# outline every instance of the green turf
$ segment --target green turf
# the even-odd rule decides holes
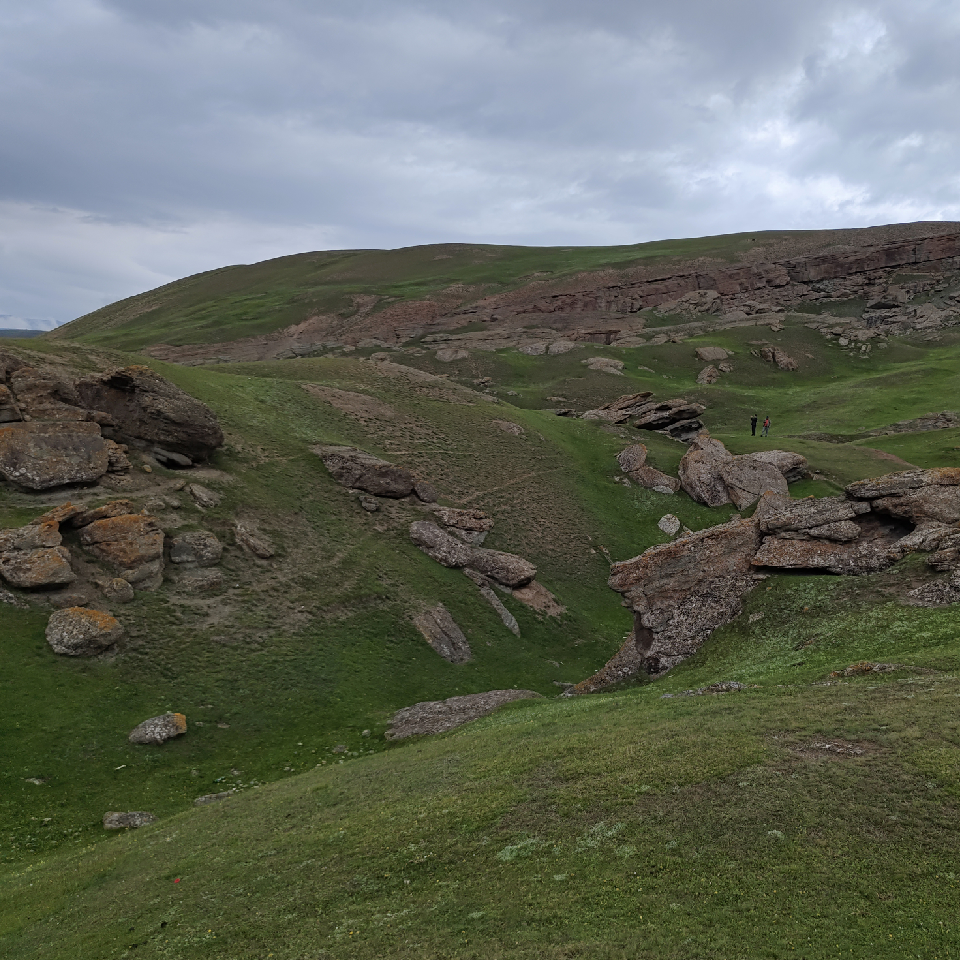
[[[216,410],[227,436],[212,465],[231,479],[209,481],[224,500],[203,514],[182,497],[185,527],[211,529],[226,543],[224,593],[214,602],[174,602],[164,590],[116,610],[131,636],[114,659],[57,658],[43,640],[47,611],[0,605],[0,687],[11,733],[0,742],[0,954],[13,957],[552,957],[956,956],[957,683],[960,624],[956,609],[920,610],[897,601],[924,561],[913,557],[877,578],[773,577],[748,597],[744,614],[667,677],[594,698],[524,703],[441,739],[389,746],[382,735],[392,711],[416,701],[517,685],[554,698],[561,682],[583,680],[615,652],[632,621],[607,583],[608,565],[666,540],[656,523],[668,511],[694,530],[723,521],[733,512],[619,484],[615,456],[628,442],[644,441],[652,465],[673,473],[686,447],[664,436],[554,415],[558,405],[584,410],[637,390],[701,399],[706,426],[735,453],[781,447],[805,454],[817,476],[792,487],[794,496],[835,493],[852,480],[917,466],[958,465],[959,430],[852,439],[886,424],[957,406],[960,352],[949,331],[937,342],[901,339],[860,358],[807,328],[798,313],[779,332],[747,327],[677,344],[626,349],[587,346],[559,357],[474,352],[467,361],[440,365],[430,352],[397,360],[451,378],[447,386],[379,376],[371,363],[348,357],[187,368],[150,364]],[[429,476],[450,505],[482,507],[497,521],[486,545],[526,555],[568,611],[559,619],[542,618],[507,596],[522,636],[512,636],[466,578],[427,559],[410,543],[405,528],[420,512],[391,504],[372,516],[331,479],[309,446],[322,442],[355,444]],[[476,659],[457,667],[437,658],[410,623],[411,612],[441,600],[464,627]],[[300,270],[377,270],[385,283],[408,283],[410,263],[390,274],[387,254],[367,252],[305,264],[288,257],[292,290]],[[160,748],[133,747],[125,735],[140,720],[169,709],[188,714],[189,734]],[[380,420],[361,420],[304,391],[305,383],[365,394],[393,411]],[[105,326],[80,346],[46,338],[21,345],[89,369],[114,328]],[[231,522],[252,515],[279,549],[273,562],[253,561],[232,546]],[[99,818],[111,809],[151,809],[162,822],[128,837],[105,836]],[[734,370],[712,386],[697,386],[696,345],[730,348]],[[820,686],[830,672],[860,658],[896,662],[909,670]],[[43,510],[34,499],[2,489],[0,527],[20,526]],[[722,678],[758,685],[741,695],[661,699]],[[243,271],[232,268],[183,283],[203,302]],[[782,372],[753,354],[765,338],[797,358],[799,370]],[[853,757],[824,756],[809,744],[833,737],[861,745]],[[624,376],[588,371],[582,361],[595,354],[624,360]],[[193,810],[194,797],[235,787],[239,795],[218,807]],[[774,420],[769,439],[748,435],[752,411]],[[456,390],[489,375],[494,399]],[[495,421],[517,423],[524,435],[506,434]],[[500,270],[492,259],[462,269]]]

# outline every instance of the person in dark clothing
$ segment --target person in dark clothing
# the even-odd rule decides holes
[[[765,437],[768,436],[769,431],[771,424],[769,416],[764,419],[761,436]]]
[[[755,413],[750,417],[751,431],[752,436],[756,436],[756,429],[758,421],[758,417]]]

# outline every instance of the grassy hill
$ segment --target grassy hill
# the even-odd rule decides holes
[[[960,349],[949,329],[938,341],[903,339],[859,357],[807,328],[799,313],[769,338],[799,360],[798,371],[784,372],[750,354],[755,327],[634,350],[587,346],[559,357],[479,352],[452,366],[425,354],[401,359],[444,381],[423,381],[352,356],[187,368],[146,362],[216,410],[227,438],[202,481],[223,496],[220,505],[203,513],[185,497],[177,514],[182,529],[209,529],[226,541],[224,593],[204,599],[163,589],[118,610],[131,639],[114,660],[56,658],[42,636],[48,611],[0,604],[3,667],[0,684],[11,733],[0,742],[0,953],[12,957],[509,957],[956,956],[956,816],[960,782],[955,676],[960,660],[958,611],[903,606],[918,560],[865,579],[775,575],[749,597],[745,612],[666,678],[579,700],[556,700],[559,682],[583,680],[617,650],[631,619],[607,584],[608,565],[666,540],[656,523],[668,511],[694,530],[720,522],[732,513],[617,483],[616,452],[637,438],[648,444],[653,465],[674,473],[685,447],[663,436],[554,415],[557,395],[583,409],[641,389],[704,401],[707,427],[735,453],[783,447],[806,455],[817,476],[792,487],[793,496],[833,493],[852,480],[915,466],[957,466],[960,431],[950,429],[831,443],[808,435],[852,435],[949,407],[960,393]],[[412,272],[436,269],[435,282],[514,282],[540,268],[579,270],[638,257],[638,248],[529,252],[529,262],[484,260],[465,247],[462,259],[434,261],[436,247],[395,252],[418,259],[390,273],[390,253],[356,251],[327,264],[309,254],[262,266],[215,271],[154,292],[154,308],[131,319],[132,300],[84,318],[59,337],[11,343],[9,348],[82,367],[132,359],[120,352],[171,334],[215,339],[253,329],[230,299],[259,291],[290,306],[309,282],[334,297],[365,283],[400,294]],[[542,617],[507,596],[521,635],[510,634],[468,579],[425,558],[406,535],[415,507],[393,503],[367,514],[308,448],[317,443],[351,443],[429,476],[448,505],[481,507],[497,521],[486,545],[526,556],[568,611],[559,619]],[[398,745],[382,739],[391,712],[415,702],[516,685],[545,695],[442,737]],[[464,629],[476,658],[460,666],[439,659],[409,621],[412,611],[441,600]],[[139,720],[169,709],[188,715],[189,734],[157,748],[131,746],[125,736]],[[231,545],[230,525],[237,516],[255,520],[279,549],[272,561],[253,561]],[[712,386],[697,386],[696,345],[732,349],[734,370]],[[0,487],[0,527],[16,526],[43,512],[45,500]],[[151,810],[163,819],[129,836],[105,836],[99,821],[106,810]],[[902,665],[890,674],[830,679],[829,674],[863,658]],[[739,695],[662,698],[727,678],[752,685]],[[595,354],[624,360],[623,377],[589,370],[582,361]],[[214,807],[193,809],[194,797],[234,787],[238,795]],[[753,411],[774,420],[770,439],[748,436]],[[153,465],[161,484],[184,477]],[[716,254],[726,238],[700,244]],[[493,397],[475,392],[490,377]]]

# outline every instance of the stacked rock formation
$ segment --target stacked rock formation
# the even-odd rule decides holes
[[[644,670],[657,676],[693,654],[717,627],[729,622],[741,612],[743,597],[764,574],[777,569],[856,575],[880,572],[911,552],[927,552],[929,568],[949,575],[914,590],[914,602],[930,604],[960,602],[960,468],[906,471],[848,485],[845,496],[792,500],[782,492],[764,492],[751,519],[739,518],[649,549],[638,557],[611,565],[610,586],[621,594],[634,615],[634,628],[619,652],[603,669],[568,692],[574,694],[596,691]]]

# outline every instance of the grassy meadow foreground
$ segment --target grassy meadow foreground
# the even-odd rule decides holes
[[[633,349],[590,344],[556,357],[495,350],[445,365],[427,348],[396,361],[445,379],[420,380],[369,361],[375,347],[333,356],[182,367],[120,351],[147,343],[135,327],[109,325],[80,343],[46,337],[4,346],[83,369],[143,361],[216,411],[227,442],[198,474],[222,499],[204,512],[185,499],[170,521],[178,531],[205,528],[223,539],[225,587],[216,597],[145,591],[118,611],[129,639],[114,658],[57,658],[43,639],[49,609],[0,604],[6,733],[0,742],[0,956],[26,958],[527,958],[960,957],[960,617],[956,606],[925,608],[904,603],[924,558],[918,554],[870,577],[773,574],[748,596],[743,613],[662,679],[634,681],[610,693],[559,700],[561,687],[593,674],[617,651],[632,620],[607,582],[609,565],[669,539],[656,525],[669,512],[694,531],[726,521],[734,512],[621,483],[615,455],[629,443],[645,442],[652,465],[674,475],[685,447],[667,436],[554,414],[559,405],[583,410],[641,390],[704,402],[706,427],[735,454],[778,448],[804,454],[814,476],[791,486],[792,497],[832,495],[854,480],[914,467],[960,466],[960,429],[864,436],[874,429],[955,406],[960,392],[960,334],[892,339],[865,354],[844,349],[787,312],[774,341],[800,363],[786,372],[752,354],[756,327]],[[441,503],[483,508],[496,522],[485,546],[526,556],[567,611],[543,617],[507,595],[521,635],[512,635],[467,578],[430,560],[411,543],[407,527],[423,514],[401,500],[368,514],[309,449],[319,443],[353,445],[418,471],[438,488]],[[418,702],[514,686],[543,694],[446,734],[402,743],[383,739],[392,712]],[[411,611],[442,600],[469,638],[474,660],[457,666],[438,657],[410,622]],[[126,734],[144,718],[170,710],[188,715],[188,734],[156,748],[129,744]],[[0,486],[0,528],[24,525],[55,501]],[[252,518],[278,548],[272,560],[253,560],[231,544],[230,523]],[[697,384],[702,344],[732,350],[734,371],[712,385]],[[160,822],[122,835],[105,835],[100,820],[106,810],[150,810]],[[737,694],[668,697],[726,679],[748,685]],[[584,366],[592,355],[624,361],[621,377]],[[890,672],[843,675],[858,660],[893,664]],[[194,809],[193,798],[231,788],[237,793],[219,804]],[[774,421],[770,438],[749,436],[753,412]],[[151,482],[173,485],[182,475],[152,463]],[[97,505],[109,494],[74,490],[69,495]]]

